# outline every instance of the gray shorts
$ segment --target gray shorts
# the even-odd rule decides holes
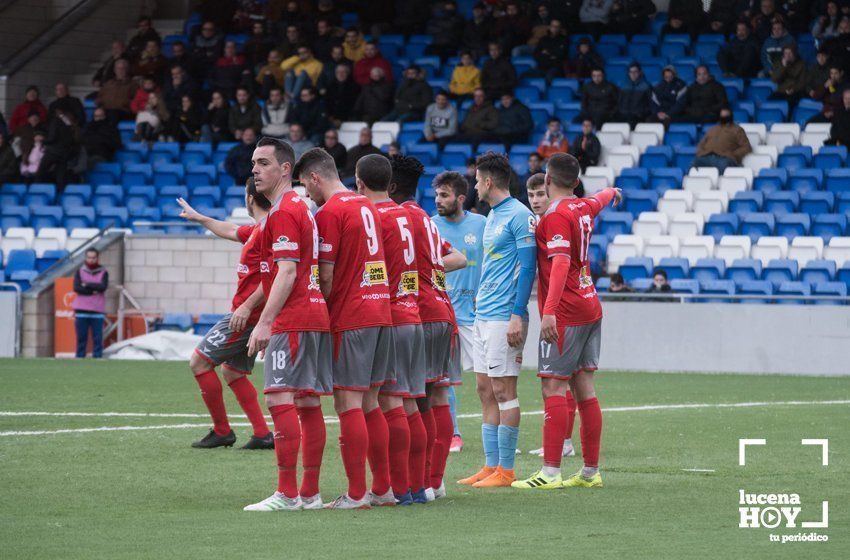
[[[565,327],[560,340],[561,351],[558,344],[553,344],[540,340],[538,352],[538,377],[561,379],[569,379],[573,374],[583,370],[588,371],[595,371],[598,367],[601,343],[601,319],[596,322],[584,325]]]
[[[392,326],[394,364],[392,368],[395,375],[395,383],[385,383],[381,388],[380,393],[407,398],[419,398],[425,396],[425,342],[423,326],[419,324]]]
[[[436,383],[436,386],[443,387],[462,385],[462,351],[460,338],[458,334],[453,334],[451,342],[449,363],[447,376]]]
[[[265,393],[284,392],[294,392],[301,396],[332,395],[331,355],[332,351],[330,333],[305,331],[303,332],[286,332],[272,335],[265,352],[264,370],[265,376]]]
[[[254,326],[250,325],[240,332],[234,332],[230,329],[229,324],[232,314],[228,313],[209,330],[194,351],[214,368],[224,363],[224,367],[238,373],[249,374],[253,371],[256,356],[247,356],[247,345]]]
[[[393,353],[392,327],[384,327],[378,326],[339,332],[333,335],[333,388],[343,390],[365,391],[372,387],[377,387],[395,380],[393,369],[394,360]]]
[[[454,329],[453,325],[447,322],[436,322],[434,323],[423,323],[425,338],[425,349],[426,383],[438,382],[448,375],[451,352],[452,338]]]

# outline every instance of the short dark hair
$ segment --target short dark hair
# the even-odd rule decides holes
[[[545,177],[545,173],[539,172],[530,176],[526,182],[526,186],[527,190],[537,189],[543,186],[544,181]]]
[[[505,154],[490,151],[479,156],[476,161],[477,171],[483,175],[488,175],[493,181],[496,187],[505,190],[509,190],[511,175],[511,168],[510,163]]]
[[[276,161],[280,164],[289,163],[291,166],[295,161],[295,156],[294,151],[290,144],[284,141],[271,137],[264,136],[257,142],[256,147],[273,146]]]
[[[397,190],[406,196],[415,196],[419,179],[424,171],[424,166],[418,159],[412,156],[405,156],[400,154],[391,156],[390,161],[392,169],[392,182],[396,184]]]
[[[574,156],[564,153],[554,153],[550,158],[547,167],[547,172],[555,185],[562,188],[574,188],[578,180],[581,170],[580,164]]]
[[[573,193],[576,197],[580,198],[584,198],[586,194],[584,186],[581,180],[579,180],[576,186],[573,190]]]
[[[314,172],[325,178],[332,179],[339,179],[336,163],[331,155],[321,147],[315,147],[305,152],[298,160],[295,164],[292,175],[295,179],[299,178],[303,175]]]
[[[375,191],[387,191],[392,178],[392,167],[388,158],[381,154],[370,154],[360,158],[357,162],[355,168],[355,176],[362,181],[368,189]]]
[[[264,194],[258,192],[253,177],[249,177],[246,182],[246,188],[247,194],[251,196],[257,205],[264,210],[269,210],[272,206],[272,204]]]
[[[432,185],[435,190],[437,187],[444,186],[450,188],[456,196],[467,196],[469,192],[469,185],[465,177],[461,173],[451,171],[440,172],[433,180]]]
[[[653,271],[653,277],[657,275],[661,275],[666,281],[668,279],[668,275],[665,269],[658,268]]]
[[[614,273],[610,275],[610,282],[613,284],[624,284],[625,282],[623,277],[622,274],[618,273]]]
[[[639,70],[643,69],[642,68],[640,64],[636,61],[633,61],[629,64],[628,69],[631,70],[632,68],[636,68]]]
[[[547,119],[547,124],[549,124],[553,122],[561,123],[561,119],[556,116],[552,116]]]
[[[529,158],[533,156],[536,157],[541,160],[545,159],[540,153],[535,151],[536,152],[530,152],[528,156]]]

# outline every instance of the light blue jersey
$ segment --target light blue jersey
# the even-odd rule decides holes
[[[446,275],[447,290],[454,308],[458,325],[473,325],[475,317],[475,300],[480,281],[483,252],[483,237],[486,220],[484,216],[466,211],[460,223],[451,221],[442,216],[436,216],[431,219],[437,226],[441,236],[466,257],[467,263],[465,268],[451,272]]]
[[[511,196],[492,208],[487,218],[483,239],[484,253],[480,286],[478,291],[476,318],[491,321],[508,321],[514,310],[520,266],[519,250],[536,247],[534,234],[536,223],[533,213],[519,201]],[[524,318],[528,317],[527,304],[521,313]]]

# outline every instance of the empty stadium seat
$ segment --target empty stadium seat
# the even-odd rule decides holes
[[[812,220],[812,226],[810,231],[810,235],[820,237],[827,243],[834,237],[845,235],[847,232],[847,216],[839,214],[820,214],[814,216]]]
[[[697,281],[718,280],[724,278],[726,270],[726,264],[723,259],[711,258],[701,258],[694,263],[691,263],[690,271],[690,277]]]
[[[763,280],[747,280],[742,282],[738,286],[738,294],[742,296],[772,296],[774,292],[774,288],[771,282]],[[750,297],[742,299],[740,303],[753,305],[758,304],[768,304],[773,302],[772,298],[763,298]]]
[[[770,260],[787,258],[788,254],[789,241],[786,237],[770,236],[762,236],[751,249],[751,258],[760,260],[766,265]]]
[[[156,324],[156,330],[168,330],[187,331],[192,328],[193,324],[192,317],[189,313],[166,313],[162,319]]]
[[[734,283],[728,280],[709,280],[700,283],[700,295],[706,295],[721,296],[725,295],[728,296],[735,295],[736,291],[736,287]],[[728,298],[718,297],[712,297],[708,298],[699,298],[703,303],[726,303],[732,300]]]
[[[817,282],[812,285],[811,295],[816,296],[824,296],[814,300],[814,305],[847,305],[846,301],[831,299],[826,299],[832,297],[843,298],[847,298],[848,292],[847,285],[841,282]]]
[[[639,216],[632,224],[632,233],[645,238],[660,235],[666,235],[669,221],[668,215],[660,212],[642,212]]]
[[[640,236],[620,234],[615,236],[612,241],[608,244],[607,251],[607,266],[609,274],[617,272],[621,264],[629,257],[637,257],[642,256],[643,250],[643,240]]]
[[[659,259],[656,269],[664,270],[667,274],[668,280],[685,279],[689,277],[690,264],[688,260],[684,258],[668,257]]]
[[[701,214],[690,212],[676,214],[671,217],[668,228],[669,235],[677,237],[681,239],[684,238],[693,237],[702,235],[704,223],[704,219]]]
[[[798,262],[788,259],[773,259],[766,264],[762,270],[762,279],[772,282],[775,288],[778,288],[782,282],[787,282],[796,281],[798,273]]]
[[[620,234],[628,234],[632,233],[633,219],[632,215],[624,212],[604,212],[598,217],[599,224],[596,231],[609,237]]]
[[[761,261],[757,259],[743,258],[733,260],[731,263],[727,263],[725,274],[725,279],[732,281],[739,285],[746,281],[761,279],[762,275],[763,265]]]
[[[619,267],[619,272],[623,277],[626,282],[630,282],[635,279],[640,278],[647,278],[652,275],[653,267],[653,259],[646,257],[627,257],[623,263]]]
[[[16,271],[36,270],[36,252],[30,249],[13,249],[8,251],[4,249],[4,253],[6,253],[6,260],[4,268],[7,275],[11,275]]]
[[[643,255],[655,261],[666,258],[677,257],[679,250],[679,238],[668,235],[656,236],[644,240],[644,244]]]
[[[835,279],[837,268],[835,262],[830,260],[820,260],[812,259],[801,265],[799,276],[799,280],[813,284],[819,282],[830,282]]]
[[[663,197],[658,201],[657,211],[667,214],[671,217],[681,214],[690,212],[693,206],[694,196],[693,192],[673,189],[665,192]]]
[[[778,236],[783,236],[789,239],[793,239],[798,236],[808,235],[811,225],[811,217],[807,214],[796,213],[792,214],[780,214],[776,216],[776,227],[775,234]]]
[[[680,238],[678,257],[687,258],[692,265],[698,260],[713,257],[715,248],[715,239],[711,236],[704,235],[691,237]]]
[[[734,235],[726,235],[721,238],[715,248],[715,257],[725,260],[728,266],[732,264],[736,259],[749,259],[752,245],[752,241],[748,236]]]
[[[803,236],[799,236],[794,238],[788,251],[788,258],[797,261],[801,267],[805,266],[809,261],[821,259],[823,254],[824,246],[824,242],[822,238],[818,237]]]
[[[848,261],[850,261],[850,237],[833,237],[829,242],[828,246],[823,249],[823,259],[834,260],[839,268],[843,268]]]
[[[792,281],[786,281],[780,283],[776,292],[776,295],[781,296],[793,296],[791,295],[807,296],[811,295],[811,289],[808,283]],[[776,303],[782,305],[802,305],[808,302],[802,298],[798,299],[794,298],[790,299],[778,298]]]

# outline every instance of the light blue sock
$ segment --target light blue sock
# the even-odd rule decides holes
[[[499,426],[483,423],[482,426],[482,441],[485,457],[485,466],[496,468],[499,464]]]
[[[501,424],[498,427],[498,438],[499,464],[503,469],[510,470],[514,470],[517,440],[518,442],[519,427],[515,427]]]
[[[450,412],[452,417],[454,434],[456,436],[461,436],[457,420],[457,401],[454,386],[450,386],[448,391],[449,395],[449,400]]]

